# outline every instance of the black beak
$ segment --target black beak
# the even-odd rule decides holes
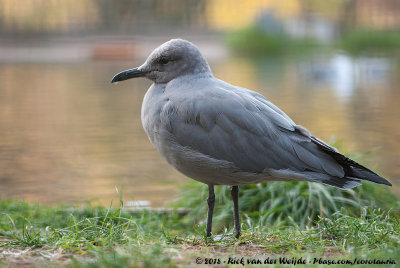
[[[133,68],[133,69],[126,70],[121,72],[117,74],[112,78],[111,83],[122,81],[132,78],[140,77],[144,77],[145,76],[145,72],[142,71],[137,68]]]

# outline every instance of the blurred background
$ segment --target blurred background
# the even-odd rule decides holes
[[[297,123],[306,127],[315,135],[326,141],[336,140],[344,151],[370,152],[367,165],[388,178],[394,185],[390,190],[400,197],[400,85],[400,2],[395,0],[244,0],[121,0],[117,1],[97,0],[19,0],[0,0],[0,197],[36,201],[47,204],[62,203],[71,204],[89,201],[107,205],[113,199],[119,199],[114,187],[122,191],[125,200],[146,200],[156,207],[161,206],[178,191],[178,186],[189,180],[167,164],[150,144],[141,126],[140,109],[143,96],[151,83],[144,79],[135,79],[115,85],[110,84],[111,77],[119,71],[141,65],[150,52],[159,45],[172,38],[184,38],[196,44],[208,60],[215,76],[228,82],[260,92],[287,113]]]

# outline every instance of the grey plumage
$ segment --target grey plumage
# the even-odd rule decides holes
[[[311,135],[307,129],[294,123],[286,114],[260,94],[246,89],[231,85],[214,77],[208,64],[197,48],[190,42],[178,38],[163,44],[153,52],[142,66],[117,74],[111,82],[121,81],[133,77],[144,76],[155,82],[145,95],[142,107],[142,120],[143,126],[152,144],[167,161],[181,172],[194,179],[210,185],[238,185],[270,181],[299,181],[304,180],[322,183],[341,188],[352,188],[361,184],[361,180],[368,180],[382,184],[391,185],[388,181],[363,166],[340,154],[337,150]]]

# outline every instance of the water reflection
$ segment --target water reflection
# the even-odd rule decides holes
[[[136,65],[123,62],[88,62],[78,64],[10,63],[0,64],[0,130],[2,134],[0,142],[0,198],[10,197],[46,203],[68,203],[97,198],[104,204],[117,197],[114,186],[123,187],[124,197],[129,200],[151,200],[154,206],[159,206],[176,192],[176,184],[188,180],[166,164],[155,151],[145,135],[140,122],[140,107],[144,94],[150,83],[142,78],[112,86],[108,81],[115,72]],[[278,105],[298,123],[305,126],[322,139],[328,140],[333,136],[344,140],[350,150],[364,151],[378,148],[373,154],[371,166],[376,166],[395,183],[400,181],[400,171],[397,161],[400,150],[400,127],[395,123],[400,110],[398,103],[400,96],[397,85],[400,81],[394,71],[395,66],[387,59],[368,58],[353,60],[341,54],[327,59],[320,58],[307,61],[292,59],[274,59],[255,62],[239,57],[211,63],[215,76],[238,85],[257,90]],[[370,67],[356,67],[365,65],[365,61],[371,61]],[[343,71],[347,68],[353,70],[350,74]],[[329,77],[328,73],[333,73],[333,78]]]
[[[82,65],[10,64],[1,66],[0,124],[2,131],[0,158],[0,197],[16,197],[48,203],[53,201],[58,202],[77,200],[84,200],[97,197],[108,202],[111,198],[116,196],[114,186],[124,185],[127,198],[152,196],[152,200],[159,205],[164,199],[157,193],[161,190],[166,191],[174,187],[163,184],[159,186],[157,182],[179,181],[182,177],[171,169],[167,172],[169,168],[151,147],[142,129],[139,116],[140,106],[145,90],[150,84],[144,80],[135,80],[126,87],[110,87],[109,78],[120,66],[87,63]]]
[[[337,53],[330,55],[318,56],[314,56],[311,60],[305,61],[301,64],[301,69],[302,75],[306,78],[308,83],[312,86],[321,84],[332,88],[341,98],[348,97],[354,94],[354,91],[361,86],[375,87],[381,85],[386,88],[390,80],[389,74],[390,75],[394,68],[394,63],[387,58],[379,57],[364,57],[354,58],[342,53]]]

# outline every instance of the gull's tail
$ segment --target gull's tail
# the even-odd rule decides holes
[[[345,176],[342,178],[333,177],[323,183],[327,184],[344,189],[351,188],[361,185],[361,180],[366,180],[374,182],[380,184],[384,184],[392,187],[392,184],[384,178],[380,176],[374,172],[351,159],[343,155],[338,152],[332,147],[317,138],[312,137],[312,141],[319,146],[322,150],[328,154],[340,164],[343,168],[345,172]]]

